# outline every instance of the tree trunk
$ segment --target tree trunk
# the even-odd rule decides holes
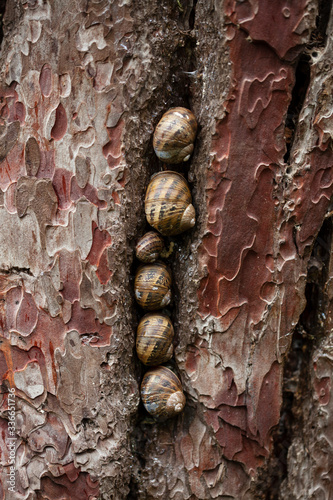
[[[333,403],[330,396],[333,375],[332,292],[333,266],[331,203],[333,180],[332,159],[332,5],[326,0],[272,1],[112,0],[9,0],[5,4],[0,79],[0,276],[2,341],[0,347],[2,385],[1,426],[1,498],[187,500],[314,499],[333,498],[332,447]],[[198,119],[199,129],[191,161],[170,167],[182,173],[190,182],[197,219],[195,229],[168,239],[173,251],[166,261],[173,271],[173,300],[169,309],[176,333],[173,367],[181,379],[187,401],[184,413],[161,423],[150,417],[140,402],[140,382],[145,371],[135,354],[135,330],[143,312],[134,300],[134,275],[139,264],[134,255],[135,242],[148,228],[144,212],[144,194],[151,175],[164,167],[152,150],[152,132],[163,113],[172,106],[188,106]]]

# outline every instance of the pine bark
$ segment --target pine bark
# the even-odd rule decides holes
[[[0,79],[0,188],[1,440],[0,498],[187,500],[319,499],[332,497],[332,433],[333,409],[331,395],[333,358],[332,317],[333,280],[331,202],[333,185],[332,120],[332,4],[323,0],[278,1],[264,0],[158,0],[10,0],[4,8]],[[197,215],[196,228],[168,240],[174,247],[167,261],[173,272],[173,301],[169,309],[176,332],[173,368],[179,375],[188,401],[181,416],[161,423],[149,417],[140,402],[140,382],[145,370],[135,354],[135,329],[143,313],[134,301],[133,282],[138,263],[134,254],[135,243],[148,227],[144,213],[144,194],[151,175],[164,167],[152,151],[152,132],[163,113],[173,105],[191,108],[200,127],[190,162],[171,167],[188,178]],[[15,390],[15,494],[9,489],[10,453],[9,442],[10,390]]]

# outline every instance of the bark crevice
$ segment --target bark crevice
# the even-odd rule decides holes
[[[174,165],[164,165],[158,159],[153,150],[152,140],[154,128],[163,114],[172,107],[183,106],[192,109],[192,88],[197,79],[197,65],[195,53],[196,41],[193,29],[195,21],[195,13],[196,1],[190,6],[185,7],[181,0],[182,12],[178,3],[179,13],[177,19],[175,12],[171,11],[169,20],[163,18],[162,22],[163,26],[171,25],[175,35],[173,41],[174,45],[162,48],[168,56],[163,59],[164,73],[158,72],[160,79],[153,93],[141,110],[140,93],[136,101],[137,113],[137,121],[133,120],[126,134],[132,146],[128,149],[127,160],[128,164],[133,166],[131,172],[132,182],[136,189],[142,189],[142,199],[140,210],[130,216],[137,218],[136,231],[131,234],[131,244],[133,251],[137,240],[147,231],[152,230],[145,218],[144,211],[144,194],[151,175],[163,169],[177,171],[184,175],[187,180],[192,158],[188,162]],[[152,463],[145,458],[156,454],[155,446],[157,437],[162,430],[169,427],[171,435],[175,433],[174,429],[177,424],[177,419],[161,423],[157,421],[147,413],[140,401],[137,411],[136,419],[131,436],[131,450],[135,460],[132,473],[127,500],[137,499],[142,495],[148,495],[146,482],[151,472]],[[176,270],[179,265],[179,253],[182,245],[182,241],[189,237],[180,235],[174,238],[164,237],[165,245],[167,249],[172,243],[174,250],[165,262],[172,270],[173,286],[172,284],[173,300],[167,311],[162,310],[171,316],[175,331],[175,340],[177,344],[177,335],[179,291],[178,283],[179,279]],[[133,300],[132,315],[134,319],[133,330],[135,335],[136,327],[140,319],[145,313],[135,302],[133,288],[136,271],[140,263],[134,256],[130,268],[130,283]],[[135,176],[140,174],[136,169],[137,159],[132,158],[133,150],[133,136],[140,136],[136,144],[139,146],[136,152],[140,162],[145,166],[145,179],[140,178],[140,184],[135,182]],[[143,375],[149,367],[142,365],[135,354],[136,373],[139,386]],[[144,135],[137,125],[147,120],[148,115],[150,122],[150,130]],[[173,357],[168,364],[177,374],[177,366]]]
[[[304,53],[300,57],[295,72],[295,83],[292,91],[291,102],[290,102],[286,117],[284,134],[286,143],[286,152],[284,156],[284,162],[289,165],[290,155],[296,132],[299,116],[302,109],[310,82],[310,58],[308,54]]]
[[[7,0],[0,0],[0,48],[2,43],[3,37],[3,20],[5,13]]]
[[[280,422],[273,435],[274,444],[272,454],[267,467],[261,473],[259,480],[260,485],[256,498],[264,500],[281,500],[281,487],[288,477],[288,451],[295,438],[300,437],[303,429],[304,412],[302,406],[311,386],[311,357],[314,350],[325,334],[322,317],[327,306],[327,299],[325,289],[328,278],[328,272],[330,256],[330,248],[333,232],[332,218],[326,218],[314,242],[311,256],[308,265],[307,281],[305,290],[306,306],[294,330],[291,347],[284,364],[282,406]]]

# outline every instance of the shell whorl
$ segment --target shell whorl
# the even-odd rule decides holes
[[[181,226],[183,231],[184,231],[193,227],[194,227],[196,220],[196,216],[194,206],[191,204],[187,206],[187,207],[183,214],[181,221]]]
[[[154,263],[140,266],[136,274],[134,284],[135,296],[136,300],[141,307],[148,310],[154,310],[161,309],[170,303],[172,295],[171,292],[171,282],[172,284],[171,276],[165,264],[161,262]]]
[[[174,331],[172,323],[169,317],[163,314],[157,312],[155,313],[147,313],[140,321],[137,329],[136,346],[136,351],[140,361],[149,366],[155,366],[168,361],[172,357],[173,351],[173,343]]]
[[[197,123],[194,114],[188,109],[181,107],[176,107],[169,110],[164,114],[155,129],[153,139],[153,145],[155,153],[163,162],[171,164],[180,163],[189,159],[194,147],[194,142],[197,130]]]
[[[168,409],[176,414],[182,412],[185,406],[186,400],[185,396],[182,391],[178,391],[172,394],[171,394],[169,398],[168,397],[167,405]]]
[[[190,191],[186,181],[182,175],[177,172],[169,171],[164,171],[156,174],[152,177],[147,189],[145,200],[145,211],[148,223],[163,235],[176,235],[192,227],[195,222],[195,213],[193,205],[191,205],[192,199]],[[185,211],[185,225],[182,221]],[[188,221],[188,213],[191,215]]]
[[[164,241],[161,235],[154,231],[149,231],[142,236],[137,243],[136,248],[136,256],[141,262],[150,263],[154,262],[157,260],[164,249]]]
[[[178,378],[171,370],[164,366],[158,366],[145,373],[141,386],[141,398],[146,409],[151,415],[161,420],[163,420],[178,415],[184,408],[186,400],[182,390],[181,382]]]

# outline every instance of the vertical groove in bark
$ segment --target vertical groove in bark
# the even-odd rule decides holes
[[[298,120],[306,95],[310,81],[310,72],[309,55],[303,53],[301,55],[295,71],[295,83],[293,87],[291,101],[288,109],[284,132],[286,143],[286,152],[284,156],[284,162],[289,164],[290,153],[293,143]],[[286,173],[289,173],[287,168]]]
[[[325,220],[323,225],[314,243],[312,253],[308,265],[307,283],[305,291],[307,303],[293,334],[292,343],[284,364],[283,393],[283,400],[280,421],[273,435],[274,443],[272,454],[265,469],[261,472],[256,489],[255,498],[266,500],[276,500],[288,498],[288,494],[285,490],[290,488],[289,480],[292,484],[292,473],[288,468],[288,453],[295,440],[306,443],[307,439],[304,433],[307,427],[306,416],[309,410],[304,407],[314,402],[309,400],[309,393],[313,388],[313,382],[311,377],[313,353],[328,335],[323,320],[326,316],[328,305],[326,288],[330,277],[329,273],[332,241],[332,221],[330,218]],[[303,489],[300,498],[305,498]]]
[[[139,224],[130,244],[133,249],[137,239],[149,228],[144,216],[144,191],[149,181],[150,175],[162,169],[162,165],[153,152],[152,141],[152,133],[161,115],[171,107],[178,106],[193,108],[192,98],[193,88],[197,88],[200,81],[196,67],[195,52],[195,39],[194,32],[190,30],[195,20],[195,3],[188,2],[182,11],[174,4],[141,4],[137,11],[136,30],[138,37],[138,56],[145,41],[149,39],[149,52],[147,56],[150,66],[139,90],[131,102],[131,115],[124,140],[127,160],[131,174],[131,182],[127,188],[128,192],[135,191],[141,193],[141,200],[138,205]],[[137,460],[137,467],[133,474],[130,492],[128,498],[158,498],[160,494],[169,495],[168,481],[173,481],[173,474],[169,476],[164,472],[165,460],[169,462],[169,468],[175,461],[174,453],[168,457],[166,452],[159,463],[161,451],[171,448],[178,432],[177,419],[161,424],[148,416],[140,403],[137,421],[132,434],[133,453]],[[192,238],[192,235],[181,235],[175,238],[165,238],[167,246],[172,242],[174,250],[166,262],[173,268],[173,300],[169,308],[175,328],[175,344],[179,343],[178,312],[177,304],[179,300],[179,278],[177,274],[177,265],[183,244]],[[180,165],[170,165],[169,168],[180,172],[187,178],[192,159],[188,162]],[[182,481],[186,481],[185,473],[182,469],[182,463],[178,462],[174,471]],[[139,319],[145,313],[135,305],[135,317],[134,330]],[[131,270],[132,282],[138,263],[134,258]],[[144,373],[145,369],[137,360],[139,372]],[[153,89],[149,95],[145,94],[148,87]],[[177,364],[172,360],[173,367],[177,370]],[[145,22],[148,17],[150,22]]]
[[[282,410],[282,420],[287,437],[283,458],[284,473],[279,480],[281,488],[272,499],[302,500],[312,498],[313,494],[329,498],[332,491],[331,482],[325,479],[332,476],[332,453],[327,444],[327,438],[330,433],[333,417],[331,401],[332,397],[331,389],[332,385],[333,347],[331,328],[331,312],[332,304],[330,291],[330,285],[332,278],[332,240],[333,230],[331,217],[325,221],[315,242],[308,268],[307,299],[307,306],[303,313],[295,333],[294,343],[295,349],[289,354],[286,369],[285,387],[289,397],[288,415]]]
[[[6,0],[1,0],[0,3],[0,48],[2,43],[3,37],[3,20],[5,12],[6,6]]]
[[[313,494],[317,495],[322,494],[326,497],[331,496],[331,489],[321,478],[332,476],[331,467],[316,470],[316,447],[311,440],[329,425],[322,420],[320,398],[322,397],[328,423],[332,419],[330,410],[326,403],[330,397],[326,377],[316,379],[316,360],[324,354],[331,342],[327,319],[331,305],[328,294],[328,289],[331,278],[332,219],[328,218],[324,222],[312,246],[312,251],[307,268],[307,281],[305,290],[306,306],[295,329],[291,347],[284,364],[283,401],[280,421],[274,434],[274,448],[267,467],[261,474],[256,491],[255,498],[269,500],[296,500],[312,498]],[[306,95],[306,89],[313,84],[316,73],[313,67],[325,50],[331,51],[327,47],[327,28],[332,17],[332,2],[319,2],[319,8],[316,20],[316,28],[312,33],[309,42],[296,70],[296,80],[293,92],[293,98],[289,107],[286,128],[291,124],[291,137],[284,160],[292,165],[301,145],[301,136],[302,124],[299,120]],[[293,140],[297,137],[291,162],[290,153],[293,148]],[[325,453],[325,443],[321,441],[321,453]],[[318,384],[322,389],[322,394],[318,396]],[[285,173],[290,174],[293,168],[289,167]],[[329,216],[332,203],[327,208]],[[321,68],[328,69],[322,62]],[[321,78],[325,83],[325,73]],[[300,78],[299,85],[297,74]]]

